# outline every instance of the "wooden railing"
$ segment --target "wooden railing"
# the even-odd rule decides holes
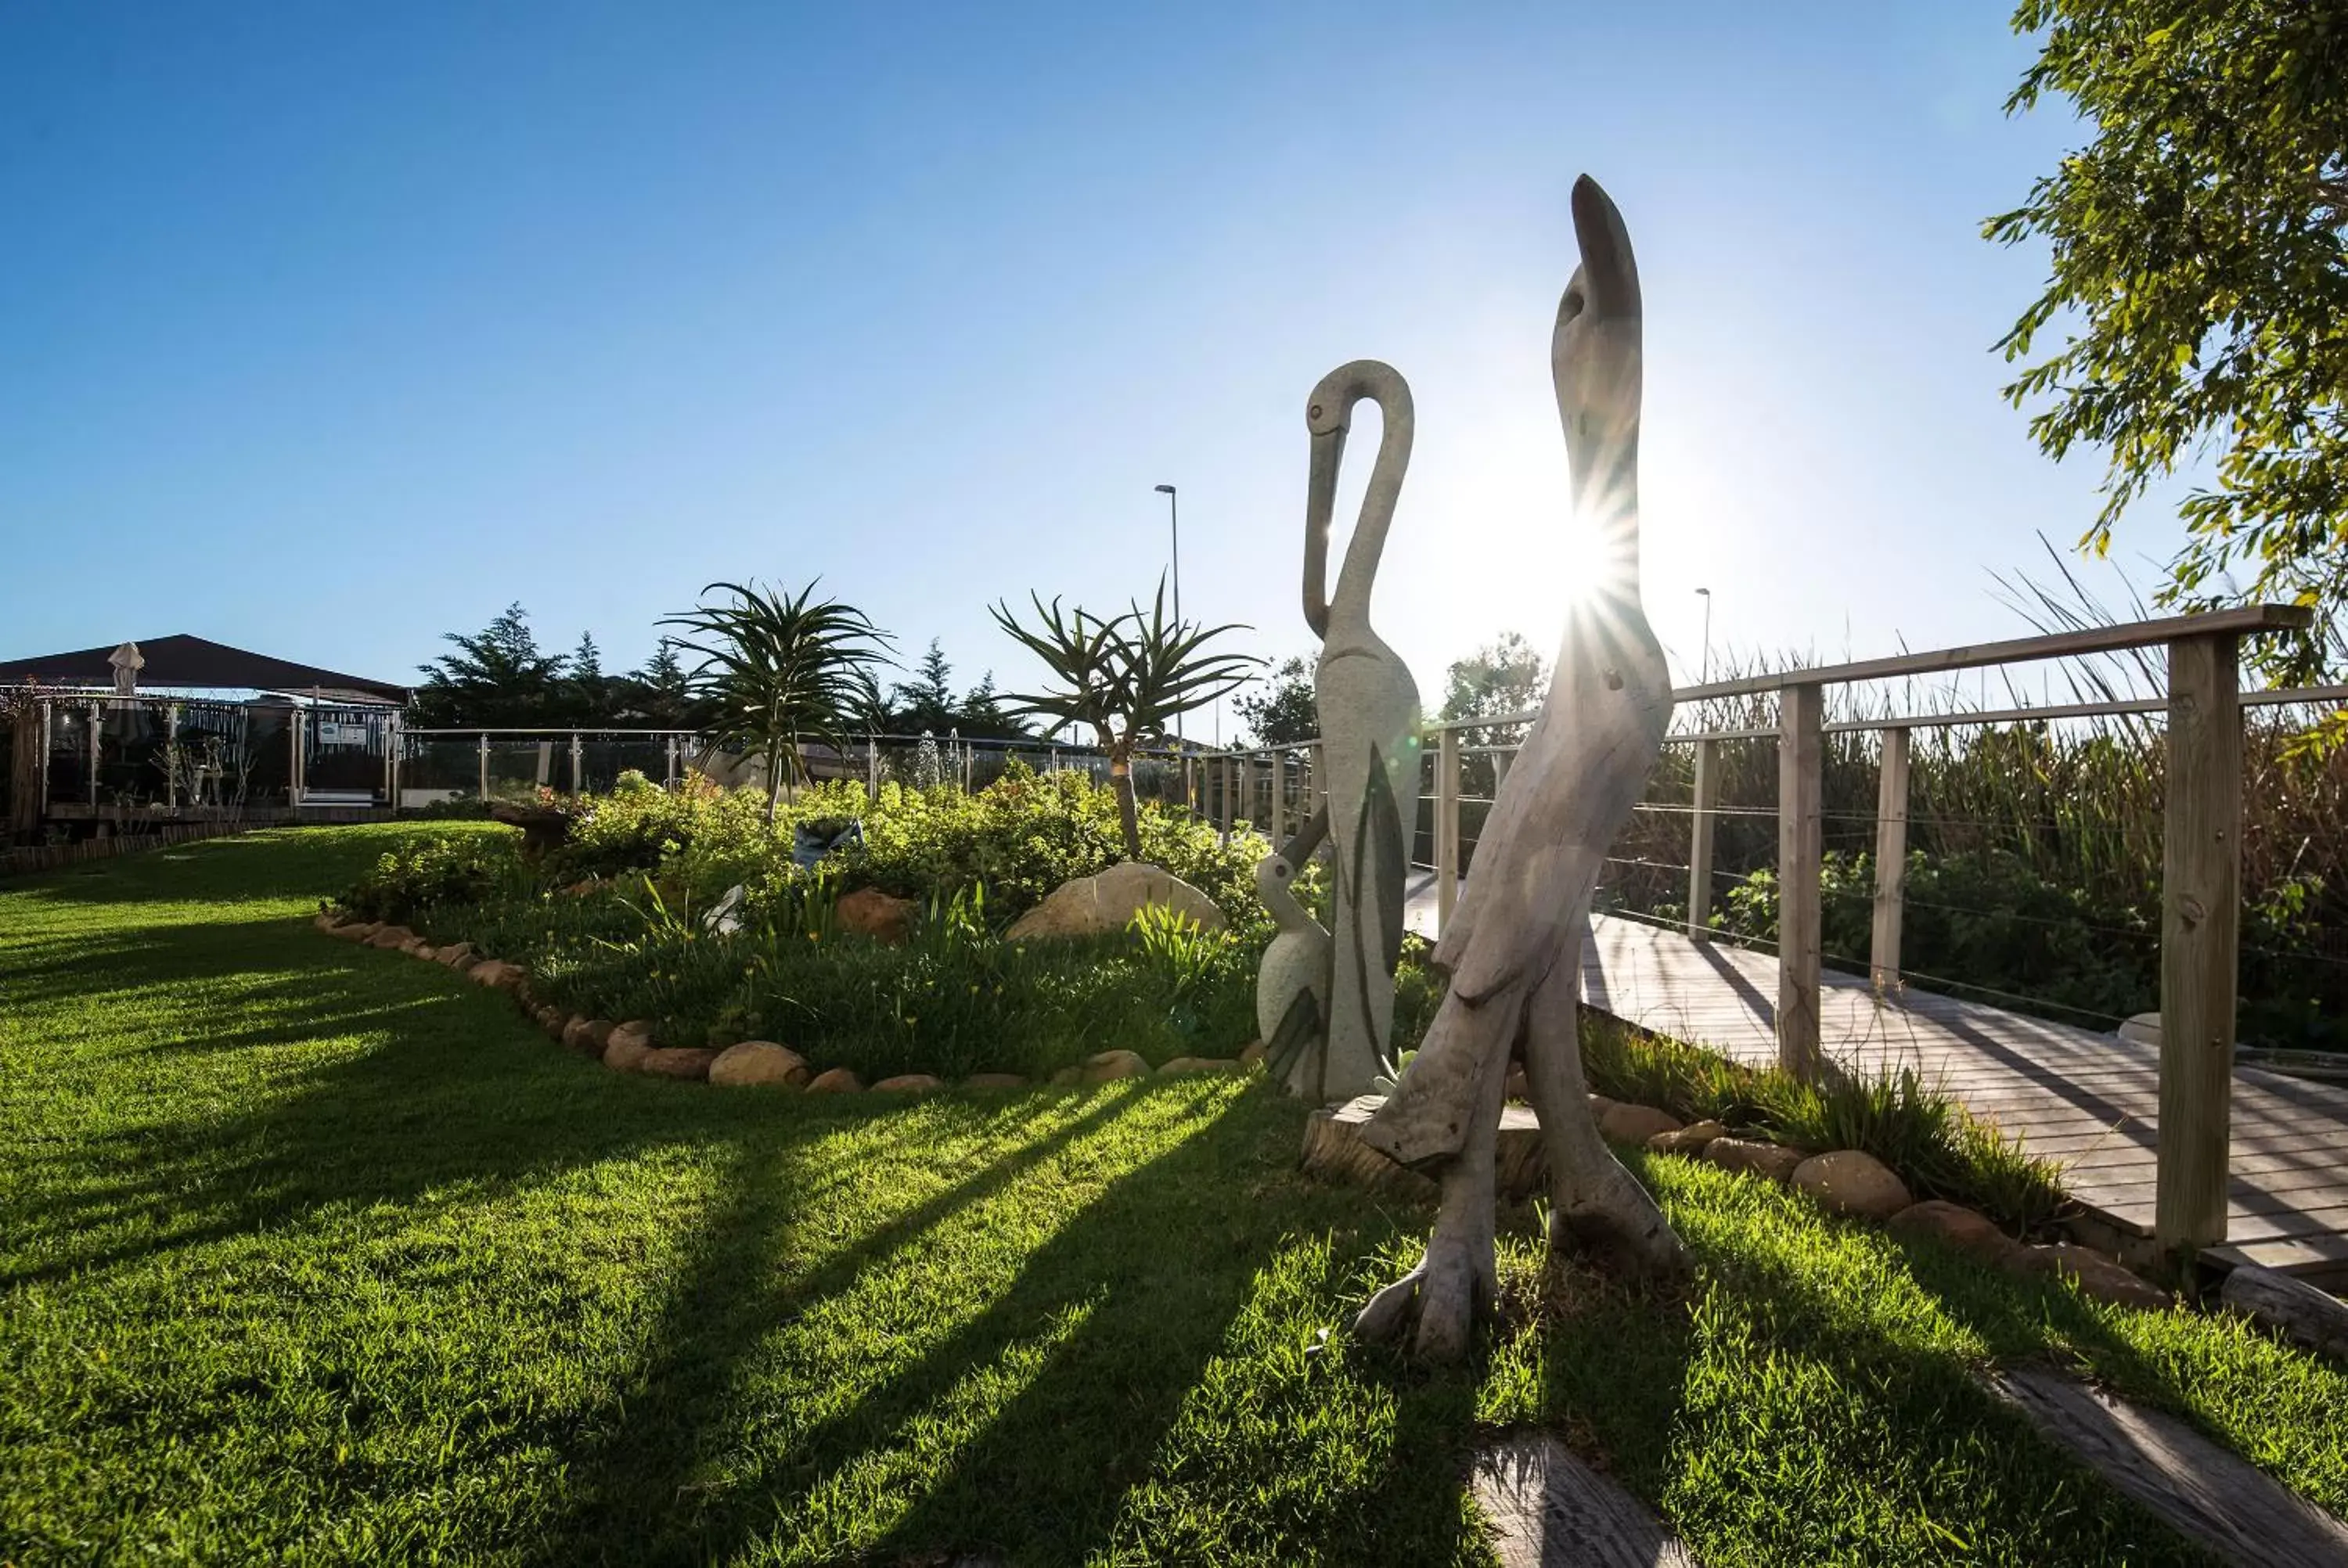
[[[2348,686],[2242,693],[2238,669],[2242,639],[2307,627],[2311,611],[2295,606],[2262,605],[1739,678],[1678,690],[1673,700],[1682,709],[1713,700],[1774,695],[1778,721],[1768,727],[1673,733],[1666,743],[1693,747],[1686,931],[1699,940],[1710,936],[1720,742],[1774,737],[1778,744],[1776,1040],[1780,1066],[1807,1078],[1819,1068],[1823,847],[1822,757],[1828,733],[1878,731],[1881,741],[1869,967],[1879,987],[1890,988],[1900,976],[1909,800],[1909,741],[1913,729],[2134,714],[2167,715],[2156,1237],[2163,1245],[2200,1246],[2224,1241],[2231,1072],[2234,1057],[2242,808],[2241,708],[2258,704],[2348,702]],[[1825,692],[1831,687],[2155,648],[2166,650],[2166,693],[2155,698],[1826,722]],[[1313,807],[1318,743],[1201,755],[1189,798],[1227,831],[1242,819],[1262,826],[1276,841]],[[1512,746],[1464,747],[1461,733],[1529,723],[1539,712],[1530,711],[1428,725],[1425,736],[1434,766],[1432,863],[1439,920],[1449,916],[1464,865],[1460,830],[1462,755],[1471,750],[1493,753],[1500,780]]]

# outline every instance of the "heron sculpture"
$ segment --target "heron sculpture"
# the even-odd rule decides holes
[[[1286,1077],[1293,1091],[1318,1102],[1350,1098],[1368,1091],[1388,1050],[1394,1007],[1394,976],[1404,930],[1406,876],[1418,809],[1419,696],[1407,667],[1369,625],[1372,588],[1407,465],[1414,430],[1411,395],[1403,376],[1383,363],[1361,359],[1324,375],[1310,395],[1306,415],[1311,440],[1303,589],[1305,620],[1322,642],[1315,683],[1334,873],[1331,931],[1333,951],[1325,1042],[1300,1057]],[[1334,593],[1327,587],[1328,535],[1352,410],[1366,398],[1382,413],[1379,446]]]

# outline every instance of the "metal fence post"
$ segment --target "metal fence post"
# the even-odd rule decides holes
[[[2199,1247],[2226,1240],[2231,1084],[2237,1005],[2242,751],[2237,637],[2207,634],[2179,639],[2169,645],[2163,892],[2160,1066],[2157,1105],[2155,1238],[2164,1247]]]
[[[1898,983],[1904,914],[1904,883],[1910,789],[1910,731],[1903,727],[1882,731],[1876,846],[1876,876],[1869,951],[1871,982],[1879,989],[1889,989]]]
[[[489,798],[489,738],[485,733],[478,736],[479,788],[479,797],[485,804]]]
[[[1685,927],[1687,935],[1698,940],[1709,939],[1718,780],[1718,742],[1706,739],[1694,743],[1689,859],[1688,897]]]
[[[583,749],[580,734],[574,731],[570,736],[569,756],[571,774],[571,793],[574,795],[583,793],[582,775]]]
[[[1436,872],[1438,933],[1449,917],[1456,901],[1460,860],[1459,826],[1460,760],[1457,732],[1448,727],[1439,730],[1436,768],[1436,813],[1434,855]]]
[[[1815,684],[1792,684],[1780,690],[1777,1046],[1780,1068],[1805,1081],[1814,1078],[1818,1061],[1820,1032],[1819,996],[1822,938],[1822,688]]]
[[[88,804],[94,812],[98,804],[102,730],[102,709],[99,703],[93,702],[88,704],[88,752],[87,787]]]

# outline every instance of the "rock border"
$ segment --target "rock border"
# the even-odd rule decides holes
[[[845,1066],[819,1071],[799,1053],[774,1041],[742,1040],[725,1047],[662,1045],[646,1020],[613,1020],[575,1015],[533,996],[526,967],[482,955],[469,942],[435,948],[427,938],[402,925],[357,919],[323,904],[312,925],[332,938],[440,964],[489,989],[506,991],[551,1040],[615,1071],[726,1087],[759,1087],[816,1092],[880,1092],[910,1098],[941,1091],[983,1093],[1047,1087],[1085,1087],[1130,1078],[1164,1078],[1218,1072],[1245,1074],[1260,1071],[1265,1050],[1261,1041],[1251,1042],[1231,1058],[1179,1057],[1153,1068],[1138,1053],[1125,1050],[1107,1050],[1038,1081],[1013,1072],[973,1072],[955,1085],[927,1073],[901,1073],[869,1085]]]

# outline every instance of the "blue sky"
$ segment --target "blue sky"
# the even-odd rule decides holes
[[[1648,304],[1643,536],[1649,613],[1682,665],[1699,662],[1700,585],[1715,589],[1714,646],[1867,654],[2021,630],[1990,580],[2086,526],[2100,465],[2037,456],[1990,346],[2040,284],[2044,256],[1989,246],[1977,231],[2082,134],[2060,111],[2010,122],[2000,105],[2031,54],[1998,3],[1600,5],[108,5],[17,3],[0,12],[0,657],[182,630],[395,680],[516,598],[556,646],[592,628],[618,666],[649,651],[655,620],[717,577],[825,582],[918,650],[938,635],[962,677],[1028,678],[983,605],[1035,589],[1098,606],[1148,591],[1166,560],[1165,481],[1181,487],[1183,603],[1274,656],[1307,648],[1298,600],[1308,389],[1344,359],[1386,358],[1415,388],[1418,446],[1377,589],[1376,620],[1437,696],[1444,663],[1506,628],[1553,643],[1575,567],[1559,549],[1567,479],[1545,366],[1550,322],[1574,256],[1566,191],[1587,169],[1618,199],[1639,251]],[[2175,526],[2149,515],[2121,539],[2125,555],[2166,557]]]

